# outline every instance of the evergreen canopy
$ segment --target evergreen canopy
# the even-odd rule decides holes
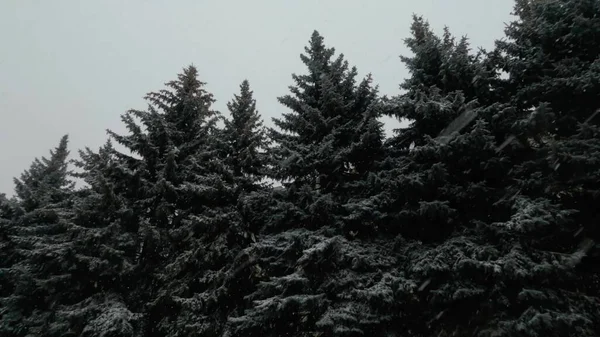
[[[593,0],[516,0],[515,18],[494,50],[473,52],[466,36],[457,40],[447,28],[438,36],[424,18],[415,15],[406,45],[413,55],[400,57],[410,74],[394,97],[380,97],[370,75],[357,82],[357,71],[315,31],[301,57],[306,71],[292,75],[294,83],[278,101],[288,110],[273,120],[274,128],[264,128],[249,82],[244,80],[228,105],[229,119],[212,109],[214,99],[199,79],[198,69],[190,65],[163,89],[147,94],[147,110],[130,110],[121,117],[128,131],[124,135],[109,131],[109,140],[97,150],[84,149],[69,163],[66,135],[48,158],[36,159],[15,183],[15,198],[0,194],[0,336],[38,336],[262,336],[481,336],[595,336],[600,334],[600,257],[597,202],[600,194],[600,131],[598,127],[600,4]],[[379,119],[384,114],[409,123],[386,141]],[[78,178],[84,185],[76,190],[70,177]],[[282,184],[273,188],[268,179]]]

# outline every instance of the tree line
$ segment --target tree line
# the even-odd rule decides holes
[[[15,181],[15,197],[0,196],[0,336],[229,336],[594,336],[600,333],[599,197],[600,193],[600,43],[600,2],[593,0],[515,0],[515,17],[493,49],[473,51],[466,37],[457,38],[447,29],[437,35],[424,18],[415,15],[405,43],[412,53],[400,59],[411,75],[399,85],[403,92],[391,97],[381,96],[370,75],[359,79],[356,69],[315,30],[301,56],[305,71],[294,75],[287,95],[277,98],[285,110],[270,129],[264,126],[249,81],[243,81],[228,105],[229,118],[212,108],[214,98],[195,67],[189,65],[163,89],[146,94],[147,109],[127,111],[120,117],[127,130],[123,135],[108,129],[108,139],[100,149],[85,148],[71,157],[66,134],[47,157],[37,158]],[[390,116],[409,123],[385,138],[381,116]],[[74,179],[83,181],[85,186],[76,189]]]

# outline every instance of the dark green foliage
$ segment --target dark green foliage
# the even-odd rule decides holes
[[[247,80],[229,104],[230,120],[211,109],[212,95],[206,92],[195,68],[190,66],[163,90],[148,94],[148,110],[132,110],[123,115],[128,134],[109,133],[126,151],[117,151],[109,141],[96,152],[86,148],[74,163],[85,186],[74,191],[68,178],[66,136],[49,159],[36,160],[17,182],[17,198],[9,199],[0,193],[0,336],[261,336],[341,337],[382,336],[597,336],[600,332],[600,274],[598,216],[600,148],[595,99],[597,51],[593,40],[600,32],[597,2],[585,0],[517,0],[517,21],[507,28],[507,36],[493,52],[472,54],[466,37],[457,41],[447,30],[438,38],[424,19],[414,16],[412,35],[405,42],[414,55],[402,58],[410,73],[398,96],[380,99],[370,76],[356,84],[356,71],[315,33],[301,58],[309,71],[295,76],[289,93],[278,100],[291,111],[274,120],[277,128],[265,133]],[[384,144],[379,116],[389,114],[410,123]],[[283,186],[270,187],[265,178],[277,179]],[[509,79],[499,77],[501,70],[509,72]]]
[[[20,179],[15,179],[16,200],[12,202],[3,200],[3,235],[8,241],[4,257],[6,261],[0,270],[0,283],[11,291],[4,291],[0,296],[2,324],[0,330],[3,335],[11,336],[38,335],[53,335],[47,330],[54,320],[53,308],[76,301],[77,294],[68,291],[75,280],[69,273],[74,264],[73,238],[77,232],[77,228],[71,225],[68,220],[71,216],[71,196],[73,184],[68,178],[67,161],[68,154],[67,143],[68,139],[65,135],[49,158],[36,159],[28,170],[23,173]]]
[[[128,190],[122,193],[124,198],[136,201],[131,205],[137,215],[152,222],[152,226],[164,229],[174,229],[181,225],[184,220],[191,221],[186,213],[202,214],[206,211],[211,212],[210,208],[228,204],[231,200],[231,188],[232,176],[217,154],[218,149],[214,141],[215,125],[217,121],[217,113],[211,110],[212,96],[203,89],[204,84],[197,79],[197,70],[193,67],[189,67],[180,75],[178,80],[167,84],[171,89],[148,94],[147,98],[151,103],[146,111],[133,110],[124,115],[123,119],[131,134],[123,136],[110,132],[112,137],[136,156],[115,153],[118,163],[113,168],[130,183]],[[141,121],[142,126],[138,125],[136,118]]]
[[[227,105],[231,115],[230,119],[224,119],[224,127],[216,141],[221,143],[223,162],[232,172],[235,189],[235,196],[237,196],[237,208],[245,227],[251,232],[258,232],[269,216],[266,212],[271,201],[269,189],[269,184],[265,179],[269,173],[270,160],[267,152],[269,141],[260,116],[256,108],[256,103],[248,81],[244,80],[240,86],[240,91]]]
[[[339,236],[332,236],[322,231],[293,230],[283,233],[261,237],[258,243],[245,250],[256,262],[248,275],[257,285],[246,298],[247,308],[244,312],[229,318],[224,336],[280,336],[287,333],[296,336],[342,336],[351,331],[360,335],[376,336],[385,331],[385,326],[393,321],[394,313],[387,311],[395,305],[390,302],[390,284],[400,276],[395,269],[398,265],[391,241],[367,243],[347,240]]]
[[[226,267],[250,238],[247,223],[242,221],[237,209],[238,196],[235,168],[228,165],[232,160],[224,160],[219,154],[222,148],[218,138],[223,134],[216,127],[219,114],[211,109],[212,96],[203,89],[204,83],[199,81],[195,67],[187,67],[177,80],[166,84],[170,89],[148,94],[149,106],[148,111],[130,111],[122,117],[131,133],[123,136],[110,132],[112,137],[138,157],[116,152],[117,165],[113,165],[117,175],[129,183],[129,190],[117,192],[131,209],[139,225],[134,277],[144,279],[130,295],[129,299],[137,310],[143,311],[144,330],[146,334],[170,335],[177,333],[188,333],[199,314],[219,322],[219,317],[234,309],[236,298],[230,299],[231,307],[222,307],[223,312],[202,306],[201,297],[218,296],[217,281]],[[143,126],[138,125],[135,118],[139,119]]]
[[[267,142],[266,133],[262,125],[261,119],[256,108],[256,104],[248,81],[244,80],[240,86],[240,91],[239,95],[235,95],[233,100],[228,103],[228,108],[231,114],[231,119],[225,119],[225,126],[223,132],[223,136],[225,143],[225,163],[232,168],[234,176],[243,190],[249,191],[254,190],[262,180],[266,173],[267,158],[265,153]]]
[[[455,37],[451,35],[449,28],[445,27],[443,37],[438,37],[431,29],[428,22],[419,16],[413,16],[413,22],[411,28],[412,37],[405,39],[406,46],[413,52],[413,57],[401,56],[401,59],[408,69],[412,76],[404,81],[401,86],[409,95],[434,86],[446,93],[461,91],[467,100],[478,99],[487,101],[491,95],[489,84],[493,81],[494,70],[486,66],[484,58],[485,54],[483,50],[474,55],[470,53],[470,47],[467,37],[463,37],[457,42]]]
[[[355,82],[357,70],[349,67],[342,54],[334,59],[334,49],[326,47],[321,36],[315,31],[301,58],[308,69],[308,75],[293,75],[295,85],[290,87],[291,94],[280,97],[279,101],[292,111],[281,114],[283,118],[277,118],[273,120],[279,130],[271,129],[270,134],[275,144],[271,152],[274,159],[274,171],[272,178],[283,182],[285,186],[289,186],[288,197],[303,215],[295,218],[295,225],[314,226],[333,221],[337,221],[335,216],[339,211],[340,207],[357,188],[356,182],[365,179],[377,159],[381,156],[382,128],[377,119],[381,112],[376,108],[377,90],[371,86],[371,76],[366,77],[358,86]]]
[[[597,128],[598,90],[598,46],[596,42],[600,33],[600,5],[595,1],[516,1],[515,12],[519,19],[506,28],[508,40],[497,42],[498,49],[504,56],[500,67],[511,75],[503,84],[518,117],[514,125],[520,149],[509,149],[511,156],[521,159],[509,176],[520,190],[534,197],[547,199],[565,209],[573,209],[577,211],[571,218],[574,222],[573,234],[560,236],[561,232],[556,232],[546,240],[546,250],[574,250],[582,242],[599,242],[598,213],[593,205],[597,204],[599,192],[595,175],[599,166]],[[577,266],[580,285],[584,294],[598,294],[598,251],[593,246]]]
[[[443,40],[432,38],[427,26],[418,18],[413,26],[414,38],[407,41],[416,56],[405,59],[413,76],[406,82],[408,93],[387,102],[386,109],[411,122],[410,127],[400,131],[398,138],[389,144],[397,158],[389,161],[390,170],[381,176],[382,184],[391,187],[382,194],[385,214],[397,228],[395,232],[427,243],[436,242],[424,250],[418,249],[410,268],[424,283],[423,289],[428,305],[419,310],[419,302],[409,302],[405,309],[430,314],[412,319],[428,325],[420,327],[430,335],[532,336],[593,335],[598,328],[595,318],[600,313],[594,285],[598,278],[586,261],[592,259],[594,240],[582,239],[591,232],[579,228],[590,220],[580,215],[583,209],[562,193],[570,188],[560,182],[557,156],[586,158],[592,172],[594,145],[581,145],[567,150],[563,144],[573,144],[574,139],[557,140],[552,126],[557,115],[553,106],[539,101],[533,110],[511,101],[481,106],[488,98],[486,91],[477,92],[466,82],[460,80],[460,73],[455,74],[454,88],[435,75],[440,68]],[[511,83],[524,73],[517,72],[497,89],[510,94]],[[457,59],[444,65],[463,70],[468,78],[472,77]],[[584,179],[585,174],[566,168],[578,178],[569,178],[571,183]],[[410,139],[413,143],[412,150],[407,143]],[[462,264],[461,256],[469,256]],[[422,40],[430,42],[418,44]]]
[[[474,55],[470,53],[470,46],[466,37],[461,38],[459,42],[451,35],[449,29],[445,28],[443,37],[438,37],[422,17],[414,16],[411,28],[412,36],[404,41],[412,53],[412,57],[402,56],[401,59],[412,75],[400,85],[406,92],[388,102],[389,106],[385,110],[386,114],[390,114],[401,120],[405,119],[410,123],[408,127],[396,130],[397,135],[393,142],[395,147],[407,149],[413,141],[415,145],[422,145],[426,135],[435,138],[444,130],[448,135],[457,129],[453,128],[445,130],[456,117],[463,116],[467,122],[473,119],[467,115],[474,114],[470,110],[477,106],[483,106],[492,103],[495,95],[491,86],[494,82],[496,72],[488,64],[484,50]],[[430,96],[443,96],[445,101],[431,100]]]
[[[35,159],[28,170],[24,171],[19,179],[15,178],[15,193],[19,200],[21,206],[27,211],[63,202],[68,198],[69,193],[73,187],[73,183],[68,180],[68,159],[69,151],[67,150],[68,136],[64,135],[61,139],[58,147],[50,152],[50,158],[43,157],[40,159]]]
[[[375,180],[380,187],[377,201],[382,230],[427,242],[444,240],[454,232],[473,226],[475,221],[491,221],[502,215],[503,209],[491,206],[502,197],[506,171],[510,169],[507,159],[495,152],[495,135],[499,121],[509,118],[500,116],[508,109],[500,104],[483,105],[493,97],[490,85],[493,81],[494,72],[489,70],[481,53],[475,56],[471,55],[466,37],[457,44],[446,27],[442,38],[436,36],[422,18],[414,17],[412,28],[412,37],[405,41],[413,53],[412,57],[401,57],[412,75],[401,85],[407,92],[384,101],[382,110],[386,113],[408,121],[408,127],[396,130],[397,134],[387,143],[389,156],[383,164],[383,169]],[[366,215],[375,213],[369,210]]]
[[[405,236],[425,241],[432,241],[442,240],[451,233],[462,228],[471,226],[475,220],[488,221],[498,217],[502,209],[489,207],[502,196],[503,192],[498,186],[503,180],[500,175],[506,165],[501,158],[495,157],[494,143],[485,123],[480,120],[470,132],[457,136],[447,144],[443,145],[430,138],[426,145],[416,147],[405,157],[398,160],[398,167],[385,172],[382,178],[385,182],[385,194],[388,203],[380,209],[387,210],[388,220],[385,228],[393,233],[401,233]],[[477,152],[477,157],[470,155]]]
[[[597,42],[600,38],[600,4],[594,0],[568,0],[546,1],[516,0],[514,14],[520,18],[508,26],[506,30],[507,39],[497,42],[498,49],[506,56],[500,67],[511,76],[506,84],[510,93],[511,101],[520,109],[526,110],[546,101],[557,115],[552,131],[560,135],[569,135],[577,131],[577,122],[582,123],[600,106],[596,95],[600,89],[600,47]]]

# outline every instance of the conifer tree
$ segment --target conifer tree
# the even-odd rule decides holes
[[[499,66],[510,75],[507,83],[512,101],[519,111],[529,111],[533,107],[537,107],[542,103],[547,103],[556,115],[551,131],[561,136],[577,133],[577,123],[583,123],[600,105],[597,98],[600,84],[600,67],[597,56],[600,52],[600,47],[597,42],[600,38],[598,27],[600,20],[600,5],[595,0],[573,0],[541,1],[515,0],[514,14],[519,18],[507,27],[506,32],[507,39],[498,41],[497,48],[505,57]]]
[[[596,96],[599,91],[600,70],[597,58],[599,48],[594,39],[599,39],[600,7],[595,1],[581,0],[551,2],[537,1],[516,1],[514,13],[520,18],[506,28],[507,39],[497,42],[498,50],[506,55],[499,66],[510,75],[504,84],[519,117],[513,128],[520,141],[511,143],[525,148],[520,151],[521,156],[528,155],[528,161],[514,172],[522,176],[517,177],[530,193],[549,198],[571,208],[578,209],[577,222],[586,227],[597,241],[599,237],[596,223],[597,215],[592,206],[597,199],[599,189],[595,182],[596,163],[598,142],[594,136],[597,132],[599,103]],[[582,181],[587,182],[583,188]]]
[[[498,51],[504,55],[500,67],[510,75],[504,84],[509,103],[513,105],[517,115],[513,128],[514,139],[504,150],[519,160],[509,174],[521,194],[530,198],[530,206],[545,211],[543,201],[565,211],[569,210],[568,225],[557,226],[554,222],[532,230],[537,254],[544,255],[539,251],[578,255],[569,270],[562,275],[564,282],[559,286],[570,299],[570,309],[562,309],[560,304],[564,299],[558,296],[537,312],[555,312],[547,322],[548,327],[563,326],[570,331],[585,331],[578,334],[596,334],[599,327],[587,320],[597,315],[599,306],[588,307],[582,304],[586,301],[573,293],[596,297],[599,290],[598,248],[593,245],[600,240],[597,212],[593,205],[598,202],[599,188],[597,182],[599,141],[598,137],[597,100],[599,71],[597,66],[598,46],[592,42],[600,33],[600,6],[594,1],[562,1],[516,1],[514,13],[518,19],[506,28],[507,39],[497,42]],[[583,319],[564,324],[565,318],[575,314]]]
[[[145,334],[165,334],[171,336],[184,333],[199,319],[214,321],[213,317],[235,309],[238,300],[234,291],[213,293],[218,290],[217,280],[226,272],[225,266],[250,239],[246,226],[240,219],[236,206],[235,177],[219,154],[221,150],[218,137],[223,133],[215,127],[219,119],[219,113],[211,109],[212,95],[206,92],[195,67],[190,66],[174,81],[167,83],[168,88],[148,94],[146,98],[150,103],[147,111],[131,110],[122,117],[130,133],[122,136],[110,131],[111,137],[136,156],[115,151],[116,163],[113,167],[116,175],[128,185],[130,189],[120,192],[126,206],[131,208],[139,225],[139,236],[135,263],[136,279],[143,279],[131,296],[131,301],[138,304],[132,309],[144,312],[143,322]],[[215,297],[228,304],[217,308],[203,303],[203,298]],[[217,329],[221,321],[217,319],[210,329]]]
[[[226,149],[225,154],[226,158],[225,162],[233,169],[234,176],[238,181],[242,188],[249,191],[255,188],[266,174],[266,156],[265,152],[267,144],[266,132],[263,127],[262,121],[256,107],[256,102],[253,96],[248,80],[244,80],[240,86],[240,93],[233,98],[227,105],[231,115],[231,119],[225,119],[225,127],[223,131]]]
[[[119,153],[115,153],[120,163],[116,168],[122,168],[126,179],[136,188],[124,197],[137,200],[134,206],[136,212],[153,221],[158,227],[169,228],[176,228],[182,219],[175,220],[180,210],[201,214],[212,205],[227,204],[231,195],[224,192],[228,185],[223,179],[228,178],[225,166],[216,154],[218,149],[214,138],[218,114],[209,108],[213,101],[212,95],[203,90],[204,83],[198,80],[196,68],[191,66],[178,76],[178,80],[167,83],[169,88],[148,94],[146,98],[150,103],[148,111],[132,110],[126,113],[122,118],[130,133],[126,135],[119,135],[109,130],[109,135],[136,156]],[[142,125],[137,124],[136,118],[140,120]]]
[[[71,238],[70,282],[68,292],[77,296],[68,302],[56,306],[53,310],[52,321],[48,328],[48,335],[66,336],[114,334],[124,336],[131,336],[135,329],[141,332],[140,315],[129,310],[132,290],[139,283],[135,281],[133,268],[136,249],[136,226],[131,221],[131,214],[119,193],[129,188],[115,173],[116,160],[111,142],[109,141],[95,153],[89,147],[79,151],[79,159],[71,161],[80,172],[71,173],[86,184],[74,193],[71,214],[67,221],[78,230]]]
[[[399,161],[402,168],[396,176],[390,192],[401,190],[407,195],[391,208],[401,209],[397,223],[417,224],[416,228],[429,233],[434,232],[432,225],[441,226],[436,233],[444,233],[433,246],[410,247],[417,253],[408,259],[404,275],[421,285],[415,297],[409,291],[400,296],[413,302],[398,310],[409,315],[412,322],[423,322],[404,328],[414,331],[427,331],[431,334],[497,336],[594,335],[599,327],[593,319],[600,310],[591,285],[597,278],[592,271],[582,272],[580,265],[593,246],[594,241],[577,239],[578,225],[574,220],[578,209],[547,192],[556,181],[554,171],[556,162],[547,155],[561,143],[550,144],[554,111],[551,105],[541,103],[533,110],[524,111],[521,99],[516,97],[512,101],[474,108],[483,119],[446,141],[432,140],[444,125],[421,124],[434,127],[425,133],[424,143],[418,144]],[[440,106],[456,113],[451,104],[440,104],[449,96],[437,87],[434,95],[421,93],[419,99],[404,98],[402,110],[424,112],[421,116],[439,116]],[[515,146],[495,148],[505,138],[495,139],[492,135],[507,135],[507,124],[521,144],[521,148]],[[492,89],[510,94],[511,82],[519,83],[520,72],[501,87]],[[431,234],[424,237],[409,227],[401,231],[405,236],[431,240]],[[543,18],[524,16],[525,25],[545,25]],[[536,47],[537,41],[519,44],[519,48]],[[542,16],[553,12],[539,8],[535,12]],[[533,1],[526,3],[544,5],[556,2]],[[569,172],[575,167],[586,164],[579,160],[577,165],[567,167]],[[587,138],[595,132],[587,127]],[[534,60],[544,62],[539,53]],[[410,211],[418,202],[418,212]],[[586,152],[581,147],[577,153]]]
[[[89,148],[79,151],[80,159],[72,161],[81,171],[73,175],[85,182],[86,186],[77,191],[77,201],[73,210],[73,223],[80,227],[80,232],[76,241],[76,245],[79,261],[77,272],[81,274],[83,282],[85,274],[89,280],[89,284],[82,284],[81,292],[94,292],[108,288],[116,291],[128,286],[123,280],[131,270],[136,254],[136,235],[139,227],[131,213],[130,206],[123,197],[123,192],[128,188],[119,177],[114,166],[117,162],[112,144],[109,139],[96,153]]]
[[[50,151],[50,158],[43,157],[40,159],[36,158],[28,170],[24,171],[19,178],[14,178],[15,186],[15,192],[23,208],[27,211],[47,206],[65,201],[71,192],[74,185],[68,178],[68,158],[69,152],[67,148],[68,144],[68,134],[61,138],[59,145],[55,149]]]
[[[382,130],[376,119],[380,112],[372,107],[377,98],[376,90],[370,86],[370,76],[357,87],[355,80],[357,68],[350,68],[343,55],[334,58],[335,49],[326,47],[323,38],[315,30],[301,58],[308,69],[308,73],[304,75],[292,75],[296,85],[290,87],[291,94],[279,98],[280,103],[292,110],[273,120],[278,129],[270,129],[270,135],[275,144],[272,150],[276,168],[272,178],[281,181],[289,187],[288,192],[292,196],[294,207],[299,207],[295,212],[297,221],[308,213],[312,219],[307,221],[317,224],[339,212],[340,202],[344,202],[348,193],[343,191],[348,183],[357,179],[364,179],[381,150]]]
[[[423,17],[414,15],[411,27],[411,37],[405,39],[405,43],[414,56],[401,56],[400,58],[411,74],[411,77],[405,80],[400,87],[410,93],[435,86],[444,93],[449,93],[461,90],[467,101],[477,98],[481,100],[487,92],[490,79],[489,69],[485,68],[482,62],[486,52],[482,50],[475,54],[471,54],[468,39],[465,35],[457,41],[451,33],[449,28],[445,27],[442,37],[437,36],[432,30],[429,24]]]
[[[90,227],[102,227],[118,218],[118,213],[125,208],[123,197],[122,196],[128,188],[115,173],[118,172],[114,167],[118,161],[117,161],[114,148],[111,141],[109,140],[96,152],[87,147],[83,150],[79,150],[79,160],[73,160],[73,164],[82,171],[73,173],[73,176],[82,180],[87,185],[76,192],[77,196],[80,200],[75,209],[75,221],[83,226]],[[122,223],[124,228],[128,227]]]
[[[442,239],[460,225],[466,226],[470,220],[494,218],[493,211],[487,207],[504,193],[497,188],[503,187],[501,158],[497,158],[494,147],[493,117],[503,107],[496,105],[486,106],[480,103],[489,100],[494,73],[483,63],[481,54],[471,55],[467,38],[463,38],[457,43],[447,27],[442,38],[435,35],[422,17],[415,16],[411,28],[412,36],[404,41],[414,55],[401,57],[411,75],[401,86],[406,92],[384,101],[384,109],[401,120],[405,119],[410,123],[407,127],[396,130],[397,134],[388,144],[388,156],[378,184],[385,187],[379,195],[380,211],[388,221],[384,228],[426,241]]]
[[[50,152],[50,158],[35,159],[28,170],[23,173],[19,179],[15,179],[15,189],[19,211],[11,217],[8,230],[14,254],[9,257],[10,265],[2,270],[3,282],[10,284],[11,293],[3,295],[1,300],[4,311],[1,316],[4,322],[1,327],[3,334],[19,336],[29,334],[44,336],[59,335],[51,328],[54,321],[53,311],[56,307],[70,302],[76,299],[78,295],[67,291],[75,281],[69,272],[75,263],[73,245],[73,240],[78,229],[70,224],[73,182],[69,180],[68,163],[68,136],[63,136],[58,147]]]
[[[598,2],[590,0],[516,0],[517,20],[507,28],[507,36],[492,53],[471,53],[467,38],[455,39],[447,29],[437,37],[423,18],[414,17],[411,37],[405,41],[414,55],[401,58],[411,72],[398,97],[380,100],[369,76],[356,84],[356,70],[324,43],[316,31],[301,58],[309,70],[306,75],[293,75],[296,84],[279,101],[291,110],[275,121],[268,157],[259,151],[268,145],[247,80],[228,105],[231,115],[223,130],[216,127],[221,115],[211,109],[213,99],[190,66],[164,89],[147,95],[148,109],[128,111],[122,118],[129,131],[123,136],[110,131],[111,140],[97,151],[85,148],[74,163],[85,186],[74,192],[67,168],[67,136],[47,159],[36,160],[15,183],[17,196],[10,200],[0,193],[0,336],[30,336],[372,336],[597,336],[600,330],[597,205],[600,176],[600,129],[597,125],[597,70]],[[384,147],[379,116],[385,112],[412,123]],[[259,182],[267,170],[269,177],[283,182],[285,188],[265,189]],[[510,73],[506,81],[497,76],[501,70]],[[113,148],[111,139],[126,150]]]
[[[445,28],[442,37],[437,36],[431,29],[429,23],[420,16],[414,16],[411,28],[411,36],[404,41],[407,46],[414,55],[400,57],[411,74],[400,86],[405,92],[389,101],[394,108],[386,112],[401,120],[405,120],[410,123],[408,127],[396,130],[397,137],[391,142],[402,149],[408,149],[411,143],[423,145],[425,135],[435,138],[443,131],[450,133],[456,130],[444,130],[453,120],[460,116],[468,123],[475,114],[470,112],[475,106],[485,106],[493,102],[495,96],[490,86],[494,81],[495,71],[486,61],[486,52],[481,50],[476,54],[471,54],[468,39],[464,36],[457,42],[455,37],[451,35],[449,28]],[[435,107],[440,103],[416,104],[416,102],[426,102],[429,96],[439,95],[454,103]],[[458,111],[451,106],[462,103],[466,104],[464,109]]]

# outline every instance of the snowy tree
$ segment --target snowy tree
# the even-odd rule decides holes
[[[24,171],[19,178],[14,178],[15,186],[15,192],[23,208],[28,211],[38,208],[47,206],[65,201],[68,197],[72,190],[74,185],[68,178],[69,173],[68,168],[68,134],[61,138],[59,145],[55,149],[50,151],[50,158],[43,157],[40,159],[36,158],[28,170]]]
[[[492,80],[493,70],[486,67],[484,63],[485,51],[481,50],[475,54],[471,54],[468,38],[464,36],[457,41],[446,26],[441,37],[437,36],[432,30],[429,24],[423,17],[414,15],[411,27],[411,37],[405,39],[405,44],[413,54],[412,57],[406,56],[399,57],[412,75],[399,86],[410,94],[424,88],[436,87],[444,93],[449,93],[457,91],[461,91],[468,101],[477,98],[481,100],[489,93],[489,85]]]
[[[387,102],[386,109],[397,109],[397,116],[409,116],[413,124],[402,132],[416,143],[411,147],[399,141],[389,144],[400,149],[400,156],[388,164],[392,168],[379,176],[384,187],[382,212],[387,214],[388,227],[408,239],[418,239],[416,246],[409,242],[403,276],[415,283],[414,287],[400,288],[394,295],[401,297],[398,309],[411,323],[402,330],[421,331],[433,335],[530,336],[593,335],[598,328],[593,319],[599,308],[593,294],[597,280],[594,269],[585,271],[577,265],[584,263],[593,250],[594,240],[578,238],[577,206],[555,197],[557,191],[566,187],[563,182],[557,186],[556,159],[548,156],[552,152],[566,162],[577,163],[564,168],[570,172],[587,164],[575,159],[594,152],[593,147],[581,148],[568,155],[565,147],[550,142],[554,109],[544,103],[524,113],[514,101],[485,104],[485,92],[469,96],[469,90],[461,90],[460,74],[454,74],[457,86],[450,92],[451,83],[443,83],[438,60],[443,53],[433,52],[431,45],[415,52],[411,72],[405,94]],[[514,145],[496,147],[505,140],[497,135],[509,136],[509,132],[514,135]],[[500,84],[493,91],[509,92],[509,85],[490,78],[489,83]],[[586,127],[588,137],[592,137],[593,131]],[[456,124],[461,127],[446,133]],[[439,38],[433,46],[443,44]],[[466,79],[474,76],[466,72]]]
[[[212,96],[203,89],[204,83],[198,80],[196,67],[187,67],[177,80],[167,83],[168,89],[148,94],[146,98],[150,103],[147,111],[132,110],[123,115],[123,120],[129,130],[129,135],[119,135],[109,130],[110,136],[134,155],[116,152],[118,163],[115,167],[130,184],[130,188],[124,197],[136,200],[134,207],[135,212],[153,221],[156,226],[164,228],[177,228],[185,213],[201,214],[215,206],[229,204],[232,195],[226,190],[231,188],[231,175],[218,155],[218,149],[214,140],[218,113],[210,109],[213,100]],[[142,121],[140,126],[136,119]]]
[[[199,316],[211,317],[222,313],[203,306],[200,297],[211,296],[216,289],[210,286],[223,268],[250,239],[247,226],[241,219],[236,206],[237,198],[234,173],[219,154],[221,150],[219,139],[223,132],[216,127],[221,114],[211,109],[212,95],[205,91],[203,82],[199,81],[197,69],[191,65],[174,81],[167,83],[168,88],[146,95],[149,105],[147,111],[133,110],[122,116],[130,134],[121,135],[108,131],[112,138],[133,154],[115,151],[114,175],[126,182],[129,188],[119,193],[138,221],[138,244],[135,262],[135,278],[140,282],[130,296],[130,301],[137,304],[131,309],[144,312],[144,331],[149,334],[161,333],[171,336],[186,331]],[[219,308],[225,311],[234,309],[236,299],[225,296],[231,301],[229,307],[225,305]]]
[[[423,143],[425,134],[434,138],[444,131],[449,134],[460,129],[456,128],[445,130],[453,120],[459,118],[464,119],[464,123],[456,123],[460,126],[465,126],[476,116],[470,111],[476,106],[484,106],[492,102],[494,97],[491,86],[494,82],[496,73],[487,62],[486,53],[482,50],[475,54],[471,54],[468,39],[464,36],[457,42],[446,26],[442,37],[437,36],[432,30],[428,22],[420,16],[414,16],[411,28],[411,37],[405,39],[405,44],[414,55],[401,57],[411,76],[399,86],[406,92],[387,101],[386,113],[411,124],[407,127],[396,130],[397,136],[391,142],[396,147],[408,149],[411,143],[418,145]],[[427,102],[427,96],[438,95],[447,96],[452,105],[434,106],[439,103],[415,104],[420,101]],[[464,103],[468,105],[459,112],[451,106]]]
[[[2,294],[1,302],[3,323],[0,327],[2,334],[19,336],[29,334],[44,336],[53,335],[45,331],[53,324],[53,308],[74,300],[78,295],[67,291],[75,281],[69,271],[75,264],[72,238],[77,234],[77,228],[68,221],[72,214],[73,184],[69,179],[68,164],[68,137],[64,136],[61,140],[59,146],[50,152],[50,158],[35,159],[30,168],[23,173],[19,179],[15,179],[16,204],[8,205],[13,211],[9,219],[3,219],[5,232],[9,240],[9,252],[6,263],[1,270],[2,282],[12,291]],[[15,213],[15,205],[22,209]]]
[[[232,167],[234,175],[243,189],[250,191],[262,180],[266,173],[267,158],[265,153],[267,142],[266,132],[262,124],[261,118],[256,108],[256,103],[248,81],[244,80],[240,86],[240,93],[233,96],[234,97],[227,105],[231,115],[231,119],[225,119],[225,127],[223,131],[223,135],[225,142],[225,148],[226,164]]]
[[[288,189],[296,215],[287,214],[305,224],[310,223],[314,225],[328,221],[334,214],[339,213],[340,202],[347,198],[349,183],[364,178],[381,152],[382,129],[377,120],[380,112],[372,107],[378,98],[376,88],[372,88],[370,76],[357,86],[355,82],[357,68],[350,68],[342,55],[334,58],[335,50],[325,46],[323,37],[315,30],[301,59],[308,69],[308,73],[304,75],[292,75],[296,85],[290,87],[291,94],[280,97],[279,101],[292,111],[281,114],[283,118],[274,118],[277,129],[270,129],[270,135],[275,144],[271,150],[275,163],[273,178],[283,182]],[[309,218],[303,218],[302,213],[309,214]]]
[[[577,133],[577,123],[583,123],[600,105],[597,99],[599,88],[600,65],[598,58],[600,47],[596,41],[600,39],[598,26],[600,22],[600,7],[595,0],[567,0],[545,1],[517,0],[513,12],[519,18],[506,28],[506,39],[497,42],[497,47],[504,57],[500,64],[502,70],[509,74],[507,87],[513,102],[520,111],[527,111],[532,107],[536,107],[541,103],[548,103],[556,115],[551,132],[562,136]]]
[[[571,252],[578,249],[584,241],[598,242],[600,238],[597,223],[598,217],[596,209],[592,206],[597,202],[599,193],[596,176],[599,166],[598,147],[598,102],[596,98],[598,90],[598,46],[593,41],[599,37],[600,9],[597,2],[584,0],[562,1],[516,1],[514,13],[518,18],[506,28],[507,39],[497,42],[498,51],[503,57],[498,65],[510,75],[503,84],[508,95],[507,102],[513,105],[517,117],[513,126],[515,137],[506,150],[512,157],[521,159],[510,173],[510,177],[524,194],[537,198],[549,200],[565,209],[571,209],[577,211],[569,217],[574,225],[541,232],[546,242],[544,249],[562,252]],[[597,248],[593,248],[577,265],[577,285],[572,287],[587,295],[598,294],[600,271],[596,267],[598,259]],[[590,309],[580,308],[578,314],[591,314]]]
[[[500,114],[507,108],[499,104],[483,105],[492,98],[490,86],[494,81],[495,72],[482,60],[484,54],[471,55],[467,38],[463,38],[457,43],[446,27],[442,38],[435,35],[426,20],[415,15],[411,28],[412,36],[404,41],[413,54],[412,57],[401,56],[411,75],[400,86],[406,91],[382,102],[382,110],[402,120],[408,120],[409,126],[396,130],[397,135],[387,142],[387,157],[378,176],[372,179],[381,187],[372,202],[379,205],[376,213],[370,210],[366,213],[377,214],[383,221],[380,226],[389,231],[425,241],[442,240],[458,228],[471,226],[468,223],[478,219],[486,221],[496,216],[489,206],[502,196],[505,181],[502,176],[504,166],[502,156],[496,154],[494,133],[495,129],[494,117]]]
[[[447,29],[438,37],[423,18],[415,16],[406,43],[413,55],[401,58],[411,75],[401,84],[402,94],[381,100],[370,76],[356,83],[357,72],[315,32],[301,57],[308,72],[294,76],[290,93],[278,99],[289,111],[274,120],[275,128],[264,131],[247,80],[228,105],[232,118],[225,119],[211,107],[214,100],[194,67],[188,67],[163,90],[147,94],[148,109],[127,111],[122,117],[128,132],[122,135],[109,131],[111,139],[97,151],[85,148],[74,162],[84,186],[74,192],[67,168],[66,136],[48,159],[36,160],[16,183],[17,196],[10,200],[0,193],[0,336],[262,336],[531,336],[598,336],[600,329],[600,288],[598,212],[600,150],[597,102],[597,45],[599,4],[591,0],[516,0],[515,19],[494,51],[472,53],[467,38],[455,39]],[[384,145],[379,116],[386,114],[411,122]],[[259,181],[265,176],[281,182],[284,186],[263,189]],[[113,141],[126,150],[116,150]]]

